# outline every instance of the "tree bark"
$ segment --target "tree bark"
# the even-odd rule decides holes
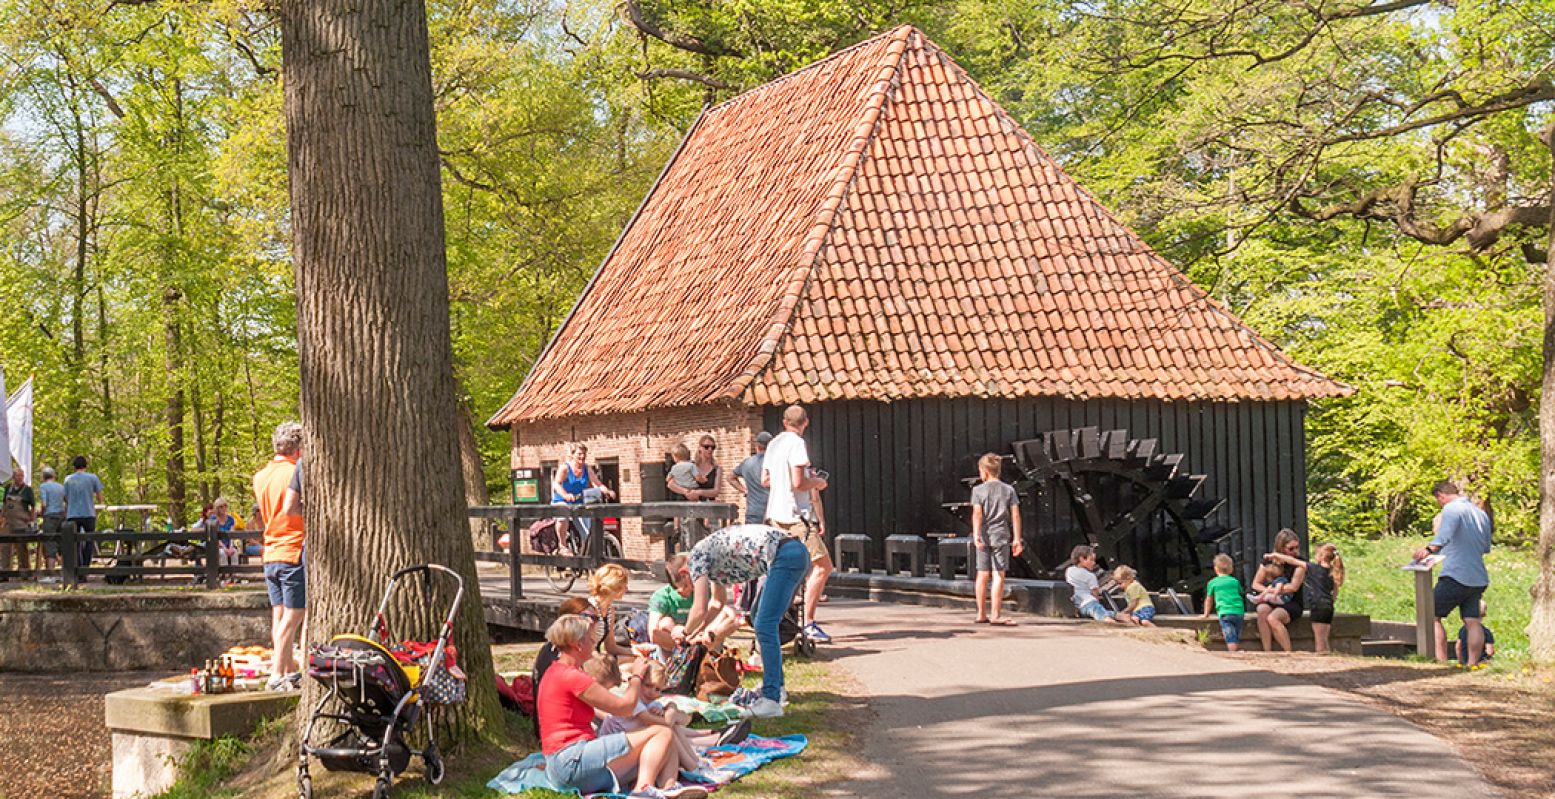
[[[177,526],[181,526],[185,518],[185,462],[182,333],[178,322],[182,293],[170,286],[164,289],[164,358],[168,389],[164,407],[164,420],[167,436],[167,458],[165,470],[168,494],[168,517]]]
[[[293,227],[306,482],[304,487],[309,579],[308,642],[362,629],[371,617],[390,571],[431,561],[462,573],[468,592],[455,625],[460,666],[470,675],[468,701],[433,717],[444,733],[459,741],[494,736],[500,729],[490,654],[463,503],[451,348],[443,218],[425,8],[422,0],[282,0],[281,13],[283,77]],[[450,595],[439,591],[428,604],[418,590],[398,592],[389,605],[389,622],[398,637],[434,636]],[[318,687],[310,686],[299,708],[307,708]]]
[[[457,406],[457,417],[456,422],[459,439],[461,470],[464,488],[464,499],[467,506],[485,505],[489,503],[489,495],[485,481],[484,464],[481,456],[475,431],[476,421],[469,403],[461,397]],[[473,547],[478,551],[492,549],[486,521],[482,519],[469,519],[469,528]]]
[[[1530,654],[1536,661],[1555,662],[1555,120],[1544,128],[1541,138],[1551,156],[1551,216],[1544,268],[1543,291],[1544,326],[1543,349],[1543,366],[1539,414],[1541,450],[1540,467],[1540,500],[1538,556],[1541,567],[1533,587],[1531,618],[1527,631],[1530,643]]]

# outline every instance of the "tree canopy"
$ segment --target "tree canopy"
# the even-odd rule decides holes
[[[1424,529],[1430,480],[1451,475],[1493,498],[1503,537],[1531,537],[1537,529],[1541,295],[1550,202],[1550,151],[1541,138],[1551,119],[1555,5],[1545,0],[1279,2],[1275,0],[862,2],[658,0],[429,3],[456,375],[477,425],[511,393],[704,102],[720,100],[899,23],[916,23],[946,49],[1098,198],[1228,307],[1300,360],[1358,388],[1354,397],[1314,405],[1308,424],[1312,522],[1318,532],[1363,534]],[[0,222],[4,230],[0,366],[38,378],[37,462],[57,464],[80,451],[97,460],[113,498],[197,502],[223,492],[243,496],[275,422],[295,415],[298,389],[277,25],[268,6],[233,0],[213,3],[9,0],[1,24]],[[491,483],[504,479],[506,439],[480,431]]]

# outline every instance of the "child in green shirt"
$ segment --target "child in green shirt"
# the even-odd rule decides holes
[[[1228,651],[1239,651],[1240,636],[1243,628],[1245,608],[1240,581],[1231,574],[1235,564],[1229,555],[1222,553],[1215,556],[1213,563],[1217,576],[1209,581],[1206,587],[1206,594],[1202,618],[1209,619],[1212,609],[1217,613]]]

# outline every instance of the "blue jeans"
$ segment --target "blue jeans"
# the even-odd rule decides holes
[[[616,777],[608,767],[609,763],[628,753],[631,748],[624,732],[597,738],[577,741],[546,757],[546,773],[553,786],[559,790],[576,789],[585,795],[618,790]]]
[[[793,538],[784,538],[779,545],[766,576],[766,580],[756,607],[753,625],[762,660],[763,674],[762,696],[778,702],[784,687],[781,644],[778,631],[782,617],[791,604],[810,566],[809,553],[803,542]]]

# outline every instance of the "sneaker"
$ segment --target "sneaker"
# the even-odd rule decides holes
[[[706,799],[708,792],[705,788],[698,786],[685,784],[677,782],[659,793],[667,799]]]
[[[762,697],[749,706],[752,716],[756,718],[775,718],[782,717],[785,712],[781,704],[776,701]]]
[[[785,707],[789,704],[789,695],[786,688],[780,690],[780,697],[779,704]]]
[[[281,687],[285,682],[285,675],[271,675],[266,681],[264,688],[268,691],[272,691],[285,690]]]
[[[717,740],[717,745],[732,745],[740,743],[748,737],[752,729],[752,722],[748,719],[744,719],[731,725],[724,730]]]
[[[814,641],[821,643],[829,643],[833,640],[816,622],[809,622],[803,629],[805,634]]]
[[[667,799],[666,793],[655,787],[650,786],[639,790],[634,791],[627,795],[628,799]]]

